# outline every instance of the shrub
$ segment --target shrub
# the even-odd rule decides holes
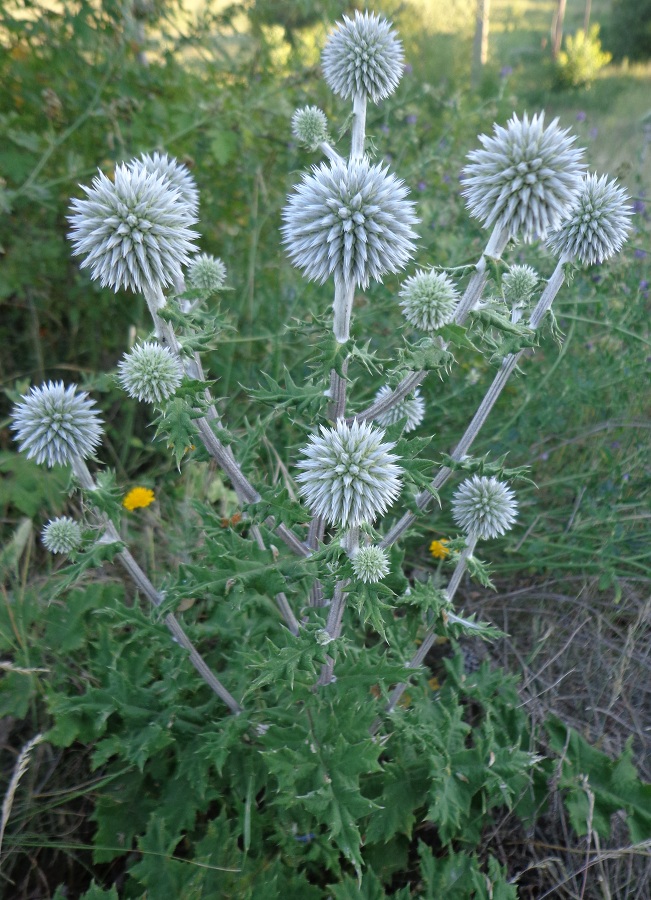
[[[599,37],[599,24],[593,24],[587,34],[582,30],[578,30],[574,36],[568,35],[565,41],[565,48],[559,54],[556,66],[556,76],[558,84],[563,87],[589,87],[599,70],[609,63],[612,58],[612,54],[603,51]]]

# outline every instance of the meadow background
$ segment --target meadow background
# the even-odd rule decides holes
[[[164,445],[152,443],[148,417],[136,402],[124,399],[108,375],[135,336],[149,333],[143,300],[102,290],[77,269],[66,238],[68,201],[94,173],[143,152],[162,148],[190,166],[201,192],[201,249],[222,257],[229,273],[225,300],[234,327],[208,359],[233,430],[243,432],[261,411],[248,398],[262,371],[279,380],[288,361],[300,373],[309,352],[289,325],[320,313],[330,303],[328,289],[302,283],[279,246],[280,209],[299,172],[313,161],[291,138],[290,119],[296,106],[316,104],[341,123],[341,109],[319,78],[319,53],[332,22],[357,4],[325,0],[189,3],[161,0],[30,3],[1,1],[0,6],[0,486],[2,597],[0,604],[0,763],[7,785],[22,747],[36,734],[61,725],[52,698],[64,683],[84,680],[83,650],[90,606],[120,581],[110,566],[71,597],[52,596],[62,563],[46,554],[38,535],[45,520],[69,510],[66,472],[40,469],[16,454],[8,426],[8,408],[33,382],[77,380],[99,397],[109,426],[103,452],[124,492],[138,483],[155,489],[157,504],[128,518],[123,526],[152,578],[164,573],[192,499],[207,492],[226,518],[236,509],[231,491],[209,467],[177,470]],[[519,488],[520,526],[488,551],[496,592],[468,583],[461,590],[464,609],[495,623],[510,636],[489,646],[490,663],[520,675],[519,697],[533,728],[554,715],[571,725],[591,744],[616,759],[629,747],[641,778],[651,781],[651,598],[651,422],[649,401],[651,242],[651,2],[593,0],[589,16],[612,59],[579,85],[568,84],[549,50],[555,0],[492,0],[488,61],[471,87],[474,2],[390,1],[369,7],[392,18],[404,43],[408,69],[396,94],[368,113],[371,145],[411,187],[422,221],[417,265],[474,263],[484,246],[480,227],[465,213],[459,178],[465,155],[496,120],[542,109],[574,130],[592,169],[618,178],[634,199],[634,232],[619,258],[579,272],[554,304],[563,344],[548,340],[504,393],[477,443],[476,453],[509,454],[510,465],[530,465],[533,484]],[[93,738],[81,730],[68,745],[37,747],[14,800],[2,847],[0,892],[9,898],[79,897],[92,883],[117,884],[128,859],[98,858],[93,813],[105,790],[102,767],[91,767]],[[585,840],[574,835],[564,807],[554,803],[536,828],[523,836],[507,818],[495,820],[490,846],[511,873],[532,868],[528,897],[649,897],[649,843],[630,850],[616,820],[601,863],[582,869]],[[431,375],[421,390],[427,402],[426,432],[436,434],[440,450],[451,449],[482,396],[486,362],[467,353],[444,387]],[[379,351],[390,346],[401,317],[394,298],[399,280],[388,279],[356,311],[356,322]],[[439,517],[405,542],[407,566],[415,580],[438,567],[427,548],[447,532]],[[266,440],[267,461],[281,473],[292,464],[282,456],[290,426],[282,415],[271,420]],[[520,246],[517,258],[549,276],[553,262],[535,246]],[[585,0],[567,0],[565,35],[584,27]]]

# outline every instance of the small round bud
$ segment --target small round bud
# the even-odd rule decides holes
[[[49,521],[42,530],[42,541],[47,550],[54,554],[68,554],[78,549],[81,544],[82,538],[80,526],[75,520],[69,517],[63,516]]]
[[[377,546],[370,546],[359,548],[352,559],[352,565],[355,576],[365,583],[375,583],[385,578],[388,573],[390,568],[387,554],[384,550]]]
[[[318,108],[314,106],[308,106],[295,111],[292,120],[292,131],[297,140],[308,147],[309,149],[313,150],[322,142],[327,140],[328,136],[328,125],[326,115]]]
[[[118,379],[122,387],[132,398],[149,403],[159,403],[174,394],[181,383],[183,372],[180,361],[173,355],[169,349],[153,342],[145,342],[134,347],[118,364]]]
[[[535,290],[539,280],[538,273],[531,267],[527,265],[513,265],[509,272],[505,273],[502,278],[502,293],[506,302],[513,307],[526,304],[530,299]]]
[[[222,290],[226,280],[227,272],[226,267],[221,259],[208,254],[201,254],[193,259],[190,265],[188,273],[188,280],[191,287],[207,297]]]
[[[415,275],[408,278],[403,282],[399,295],[402,299],[400,305],[407,321],[416,328],[428,332],[434,332],[452,321],[459,299],[459,294],[448,274],[431,271],[418,270]]]
[[[452,518],[469,536],[484,540],[496,537],[503,534],[512,527],[517,515],[517,505],[514,492],[504,483],[495,478],[476,475],[464,481],[455,493],[452,502]]]
[[[416,429],[424,419],[425,411],[425,402],[417,388],[412,395],[405,397],[388,410],[376,416],[375,421],[384,428],[406,419],[403,432],[408,433]],[[378,391],[375,399],[380,400],[392,393],[391,388],[387,385],[383,385]]]

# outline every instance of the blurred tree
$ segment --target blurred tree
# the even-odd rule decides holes
[[[563,29],[566,6],[566,0],[557,0],[557,4],[552,22],[551,31],[551,48],[553,60],[557,60],[561,48],[563,35]]]
[[[479,86],[484,65],[486,64],[488,57],[489,22],[490,18],[490,0],[477,0],[476,9],[476,20],[473,47],[472,74],[472,86],[475,88]]]

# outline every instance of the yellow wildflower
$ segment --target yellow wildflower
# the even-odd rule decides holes
[[[138,486],[130,490],[123,500],[122,504],[127,510],[132,511],[138,508],[146,508],[156,499],[153,490],[143,487]]]
[[[447,548],[448,541],[444,540],[433,540],[430,545],[429,549],[432,556],[436,559],[446,559],[450,554],[450,552]]]

